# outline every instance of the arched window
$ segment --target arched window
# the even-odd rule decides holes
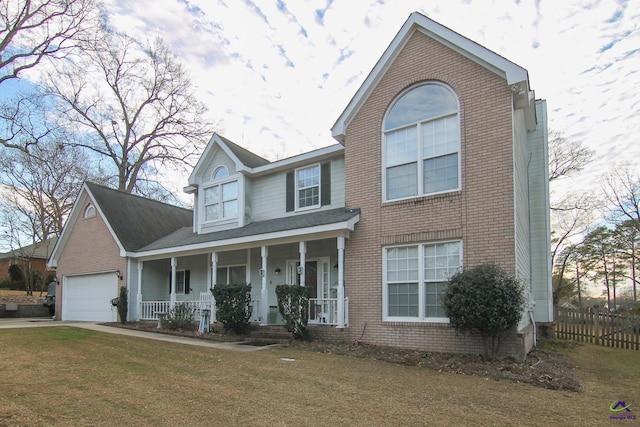
[[[89,203],[85,208],[83,217],[86,218],[94,217],[96,214],[96,210],[93,204]]]
[[[428,83],[413,88],[399,97],[388,111],[384,121],[383,161],[385,181],[383,187],[385,200],[393,200],[458,190],[460,186],[460,135],[458,99],[451,89],[439,83]]]
[[[238,214],[238,180],[230,177],[228,169],[224,166],[220,166],[212,173],[213,184],[204,189],[204,222],[225,220],[226,219],[237,218]]]
[[[212,176],[214,181],[215,180],[220,179],[229,176],[229,172],[227,168],[225,166],[221,166],[217,168],[216,168]]]

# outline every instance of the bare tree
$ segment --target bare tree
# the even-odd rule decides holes
[[[624,165],[616,168],[603,178],[602,186],[602,190],[605,197],[611,205],[611,220],[615,223],[619,223],[626,220],[630,220],[633,225],[640,231],[640,175],[629,165]]]
[[[551,182],[561,178],[573,175],[583,170],[586,165],[590,163],[593,159],[595,152],[587,147],[584,147],[580,141],[572,140],[565,137],[561,132],[553,130],[549,132],[549,181]]]
[[[47,59],[58,59],[64,57],[77,46],[78,41],[94,30],[99,23],[97,19],[98,13],[94,0],[5,0],[0,3],[0,87],[9,80],[19,78],[23,72],[37,67]],[[0,134],[0,144],[14,148],[26,149],[23,145],[17,144],[16,139],[21,124],[4,123],[4,130],[15,130],[12,132]],[[13,113],[2,112],[0,119],[10,120],[18,115],[25,117],[24,104],[22,109],[15,108]],[[23,125],[28,122],[20,121]]]
[[[4,224],[10,224],[11,239],[21,246],[42,241],[50,237],[60,235],[65,220],[84,181],[88,179],[99,180],[95,173],[90,173],[85,167],[89,162],[80,149],[69,147],[63,148],[53,141],[47,144],[42,143],[31,148],[30,153],[5,149],[0,158],[0,167],[3,171],[0,177],[4,195],[0,204]]]
[[[159,38],[144,45],[126,35],[106,29],[86,44],[81,55],[74,56],[63,72],[49,74],[47,81],[48,92],[57,99],[57,116],[66,120],[62,125],[77,136],[76,140],[64,143],[88,149],[113,165],[118,190],[148,194],[140,183],[157,181],[156,176],[168,167],[183,170],[187,165],[192,166],[213,131],[213,126],[205,120],[206,107],[196,99],[193,86],[183,67]]]

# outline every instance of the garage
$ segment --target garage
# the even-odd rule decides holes
[[[64,277],[63,285],[62,306],[62,320],[108,322],[112,322],[117,320],[117,312],[111,305],[111,299],[117,297],[117,276],[112,272],[108,273]]]

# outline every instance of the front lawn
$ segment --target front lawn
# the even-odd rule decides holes
[[[284,347],[247,353],[209,349],[90,331],[73,327],[58,326],[41,328],[0,330],[0,425],[152,425],[156,426],[195,425],[361,425],[365,426],[434,425],[547,425],[561,423],[572,425],[601,425],[610,420],[610,403],[623,400],[640,416],[639,352],[583,345],[570,346],[566,349],[579,367],[578,374],[584,382],[584,392],[553,391],[532,386],[394,364],[380,361],[317,353]]]

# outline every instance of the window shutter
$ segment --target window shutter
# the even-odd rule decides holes
[[[321,165],[321,204],[322,206],[331,204],[331,166],[330,161]]]
[[[286,212],[290,212],[295,210],[295,191],[294,172],[288,172],[286,175]]]
[[[189,294],[190,292],[190,270],[185,270],[184,275],[184,280],[185,294]]]
[[[172,273],[173,272],[169,271],[169,294],[171,294],[172,290]]]

